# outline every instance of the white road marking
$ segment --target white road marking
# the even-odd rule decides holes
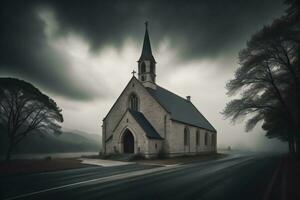
[[[13,200],[17,199],[31,196],[43,193],[61,189],[85,184],[94,182],[101,183],[129,178],[135,177],[152,173],[171,169],[182,168],[188,165],[172,165],[172,166],[155,168],[136,171],[120,174],[104,177],[73,183],[55,187],[50,188],[28,193],[15,196],[4,199],[5,200]],[[226,166],[221,167],[217,168],[216,169],[211,171],[211,169],[203,170],[203,174],[205,174],[210,171],[212,173],[228,167],[230,167],[253,159],[253,156],[252,158],[242,159],[242,160],[238,162],[234,162]],[[223,159],[226,160],[228,159]]]
[[[50,188],[24,194],[4,199],[5,200],[12,200],[22,198],[39,194],[52,191],[70,187],[84,184],[94,182],[100,183],[104,183],[110,181],[118,180],[128,178],[144,175],[165,170],[175,168],[180,166],[172,166],[170,167],[161,167],[149,169],[142,170],[130,172],[122,174],[120,174],[104,177],[83,181],[78,182],[60,186]]]

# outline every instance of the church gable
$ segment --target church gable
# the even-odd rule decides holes
[[[118,123],[113,131],[113,133],[117,133],[125,127],[131,127],[135,129],[137,129],[138,126],[140,130],[136,132],[142,133],[141,132],[142,129],[142,131],[144,136],[145,136],[150,139],[156,139],[160,140],[163,139],[157,132],[153,126],[151,124],[145,117],[141,112],[136,111],[129,109],[127,109],[127,110]]]
[[[143,114],[143,113],[137,111],[131,110],[129,110],[129,111],[135,120],[144,131],[146,135],[149,139],[163,139],[157,132],[151,124],[145,117]]]
[[[144,114],[143,115],[148,121],[155,129],[158,133],[162,133],[163,129],[163,125],[160,122],[161,118],[165,115],[166,111],[156,101],[148,92],[140,82],[134,77],[129,81],[129,82],[110,110],[106,117],[104,118],[106,138],[110,137],[110,136],[120,120],[128,108],[139,111]]]
[[[124,148],[124,139],[129,131],[133,138],[133,152],[137,152],[142,151],[144,152],[147,151],[146,145],[143,145],[148,143],[147,140],[146,134],[136,121],[129,111],[128,109],[123,115],[121,119],[113,131],[111,136],[111,140],[105,144],[107,149],[112,149],[109,151],[112,151],[116,153],[119,152],[125,153],[126,151]]]

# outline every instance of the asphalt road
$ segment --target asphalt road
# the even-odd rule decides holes
[[[162,199],[186,199],[190,200],[195,199],[239,199],[248,200],[263,199],[272,176],[279,163],[280,157],[276,156],[249,155],[247,156],[235,156],[217,160],[204,162],[197,162],[169,167],[153,166],[137,164],[115,167],[90,167],[79,169],[19,176],[13,177],[0,177],[0,190],[2,199],[40,199],[44,200],[49,199],[59,200],[69,199],[73,200],[80,199],[95,199],[99,200],[112,199],[126,199],[130,200],[141,199],[147,199],[151,200]]]

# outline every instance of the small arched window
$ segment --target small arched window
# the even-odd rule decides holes
[[[129,108],[133,110],[138,111],[138,98],[135,94],[131,94],[129,100]]]
[[[146,66],[145,62],[142,62],[141,67],[141,73],[145,73],[146,71]]]
[[[165,115],[164,118],[164,135],[166,138],[167,128],[167,115]]]
[[[216,135],[215,132],[212,136],[212,146],[216,146]]]
[[[205,146],[209,145],[208,144],[208,133],[206,131],[205,136]]]
[[[184,133],[184,144],[185,146],[189,145],[189,129],[186,127],[185,126]]]
[[[150,64],[150,71],[151,73],[155,73],[154,70],[154,63],[152,61]]]
[[[155,78],[154,75],[150,75],[151,80],[153,83]]]
[[[196,132],[196,145],[198,146],[200,143],[200,132],[198,129]]]

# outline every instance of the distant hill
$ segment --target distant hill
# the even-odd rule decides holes
[[[68,129],[64,128],[63,131],[63,132],[74,133],[82,136],[91,140],[95,141],[99,141],[100,144],[101,142],[101,136],[100,134],[92,133],[88,133],[80,130],[72,129]]]
[[[91,134],[80,131],[74,130],[65,130],[61,135],[45,134],[40,133],[40,132],[32,134],[27,137],[16,146],[14,153],[20,153],[24,154],[31,153],[57,153],[64,152],[62,153],[69,152],[97,152],[101,150],[101,138],[100,134]],[[8,140],[6,134],[3,129],[0,129],[0,154],[5,154],[8,144]]]

